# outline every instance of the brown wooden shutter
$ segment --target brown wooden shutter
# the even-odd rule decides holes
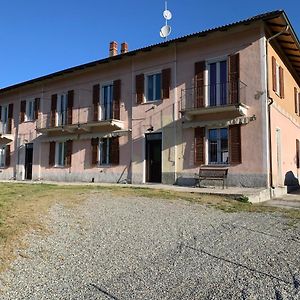
[[[71,166],[72,156],[72,150],[73,142],[72,140],[68,140],[65,144],[66,148],[65,154],[66,152],[65,162],[65,166],[71,167],[69,166]]]
[[[67,124],[72,124],[73,107],[74,103],[74,90],[70,90],[69,92],[68,90],[67,103]]]
[[[5,152],[5,167],[9,167],[10,165],[11,158],[11,154],[10,145],[6,145]]]
[[[24,122],[25,120],[26,103],[26,100],[22,100],[20,104],[20,123]]]
[[[284,71],[282,67],[280,65],[279,70],[279,74],[280,90],[280,97],[283,98],[284,98]]]
[[[97,84],[93,86],[93,121],[98,121],[99,119],[99,108],[100,92],[100,86],[101,85]]]
[[[298,88],[294,87],[294,101],[295,109],[295,113],[298,114],[298,94],[297,89]]]
[[[194,147],[194,161],[195,165],[198,165],[205,164],[205,127],[199,127],[195,128]]]
[[[110,140],[110,148],[109,159],[111,164],[115,164],[115,165],[119,164],[119,137],[112,137]]]
[[[162,70],[162,99],[168,99],[170,96],[171,77],[171,69],[169,68],[167,69]]]
[[[36,121],[38,118],[38,117],[40,110],[40,98],[35,98],[34,103],[34,117]]]
[[[276,60],[274,56],[272,56],[272,83],[273,91],[275,92],[277,91],[277,87],[276,72]]]
[[[53,94],[51,97],[51,106],[50,121],[50,125],[51,127],[55,127],[55,121],[57,105],[57,94]]]
[[[0,121],[2,121],[2,106],[0,106]]]
[[[49,147],[49,166],[51,167],[55,165],[55,153],[56,143],[54,142],[50,142]]]
[[[298,116],[300,116],[300,91],[298,94]]]
[[[139,104],[143,103],[144,99],[144,74],[138,74],[140,75],[136,75],[136,94],[137,104]]]
[[[204,82],[205,62],[206,61],[202,61],[200,62],[196,62],[195,65],[195,100],[194,107],[197,108],[204,107],[204,89],[205,91]]]
[[[12,130],[12,126],[13,112],[13,104],[9,104],[8,111],[8,122],[7,133],[10,134],[11,134]]]
[[[229,126],[229,147],[230,159],[230,163],[235,164],[239,164],[242,162],[241,147],[241,125],[233,125]]]
[[[240,102],[239,96],[239,92],[240,72],[240,62],[239,53],[232,55],[229,56],[229,70],[228,68],[229,74],[229,98],[230,104],[236,104]]]
[[[117,120],[120,120],[120,109],[121,91],[121,80],[115,80],[113,84],[113,118]]]
[[[92,160],[92,165],[94,166],[98,164],[98,150],[99,142],[99,138],[92,138],[91,141]]]
[[[300,143],[298,139],[296,139],[296,164],[297,168],[300,168]]]

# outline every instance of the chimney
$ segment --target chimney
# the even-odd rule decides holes
[[[121,44],[121,54],[127,53],[128,51],[128,44],[125,42]]]
[[[118,54],[118,46],[117,42],[113,41],[110,43],[109,51],[109,55],[110,57],[115,56]]]

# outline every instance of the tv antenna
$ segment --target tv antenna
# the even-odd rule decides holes
[[[166,41],[171,32],[171,26],[168,25],[168,21],[172,19],[172,14],[170,10],[168,10],[167,5],[167,1],[165,1],[165,10],[163,12],[163,16],[165,20],[165,25],[161,28],[160,32],[160,36]]]

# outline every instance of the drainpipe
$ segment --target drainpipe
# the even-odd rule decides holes
[[[268,50],[268,46],[271,40],[275,39],[282,34],[288,31],[289,29],[289,25],[286,25],[285,29],[270,37],[266,40],[266,67],[267,73],[266,71],[267,89],[267,99],[269,100],[268,107],[268,121],[269,141],[269,158],[270,162],[269,169],[270,187],[273,189],[275,188],[273,182],[273,176],[272,157],[272,147],[271,128],[271,105],[273,104],[274,100],[271,98],[269,90],[269,75]]]

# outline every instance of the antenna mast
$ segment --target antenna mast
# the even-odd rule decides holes
[[[168,21],[172,19],[172,14],[170,10],[168,10],[167,3],[167,1],[165,1],[165,9],[163,13],[163,16],[165,20],[165,25],[161,28],[160,32],[160,36],[166,41],[171,32],[171,26],[168,25]]]

